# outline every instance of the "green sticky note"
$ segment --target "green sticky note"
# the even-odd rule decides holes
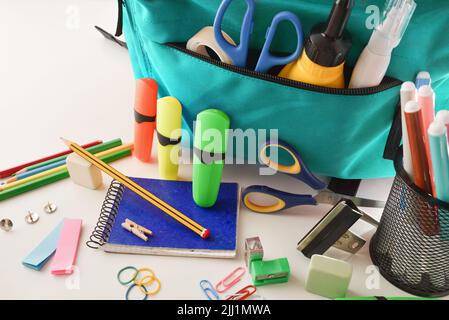
[[[347,262],[320,255],[312,255],[308,276],[306,282],[306,289],[308,292],[332,299],[341,298],[345,297],[349,286],[352,275],[352,265]]]

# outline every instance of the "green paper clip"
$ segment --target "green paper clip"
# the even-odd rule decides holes
[[[272,284],[276,284],[288,282],[290,274],[290,269],[287,257],[268,261],[263,261],[263,248],[259,237],[255,237],[253,238],[247,238],[245,242],[245,261],[251,275],[254,286],[260,286]]]

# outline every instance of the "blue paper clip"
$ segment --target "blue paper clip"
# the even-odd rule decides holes
[[[220,300],[220,298],[218,294],[214,289],[212,284],[207,280],[201,280],[200,282],[200,286],[204,293],[208,299],[209,300]]]

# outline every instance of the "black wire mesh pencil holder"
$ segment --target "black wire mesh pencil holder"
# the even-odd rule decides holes
[[[381,274],[390,282],[397,287],[411,294],[424,297],[440,297],[449,295],[449,204],[434,198],[414,185],[403,168],[402,159],[402,152],[400,151],[394,162],[396,174],[392,188],[378,228],[370,243],[370,253],[373,263],[378,266]]]

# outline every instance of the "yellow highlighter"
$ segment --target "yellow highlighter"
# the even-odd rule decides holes
[[[158,163],[160,178],[167,180],[177,180],[178,176],[178,172],[180,151],[182,115],[182,107],[180,102],[174,97],[165,97],[157,100],[157,110],[156,123],[158,143]]]

